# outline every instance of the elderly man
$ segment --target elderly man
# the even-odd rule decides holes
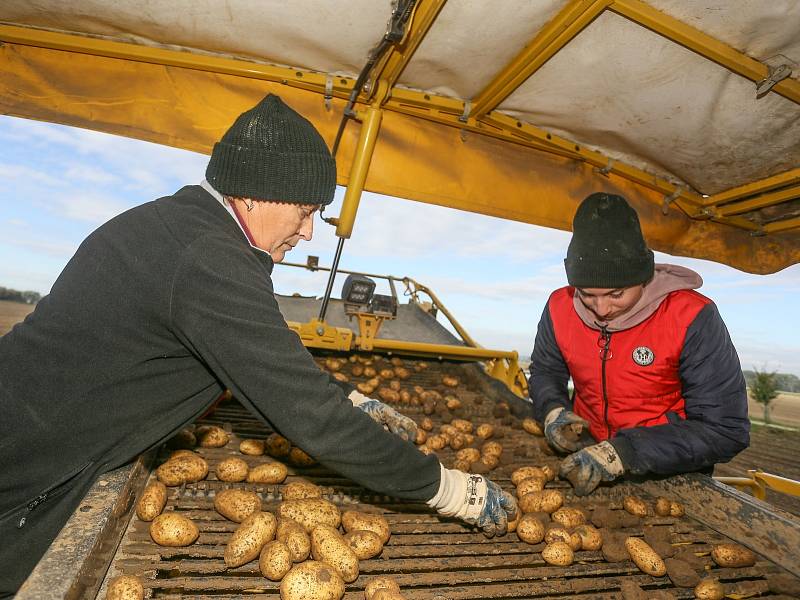
[[[701,277],[687,268],[664,264],[655,265],[652,251],[645,245],[637,214],[621,196],[597,193],[585,198],[576,213],[565,265],[569,285],[551,294],[540,321],[531,362],[530,391],[536,418],[544,423],[545,436],[553,448],[570,455],[563,461],[559,474],[572,482],[578,495],[591,493],[601,481],[611,481],[627,473],[634,475],[665,475],[693,471],[710,471],[716,463],[730,460],[750,443],[745,383],[736,352],[714,302],[694,290],[702,285]],[[571,399],[567,393],[570,376],[575,388]]]
[[[238,118],[214,148],[203,183],[133,209],[102,225],[83,242],[50,291],[28,318],[0,341],[0,596],[16,591],[98,475],[114,469],[166,440],[205,411],[226,388],[245,406],[326,466],[371,489],[394,496],[423,501],[441,513],[479,526],[489,535],[505,532],[507,518],[515,513],[514,499],[483,477],[444,469],[434,456],[425,456],[404,440],[415,435],[415,423],[380,402],[359,395],[319,370],[295,333],[286,326],[273,293],[271,270],[301,240],[311,240],[314,211],[332,201],[336,177],[334,160],[314,126],[272,94]]]

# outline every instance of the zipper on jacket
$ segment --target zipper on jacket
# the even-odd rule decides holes
[[[93,463],[89,462],[79,468],[74,470],[69,473],[59,482],[55,484],[41,493],[36,497],[26,504],[26,512],[18,521],[16,527],[19,529],[23,528],[26,524],[28,516],[39,506],[45,502],[52,496],[58,496],[57,492],[67,489],[67,484],[71,481]]]
[[[606,362],[614,355],[610,353],[611,334],[604,325],[601,329],[601,338],[597,341],[602,343],[602,348],[600,353],[601,359],[601,377],[602,385],[603,407],[604,419],[606,427],[607,435],[606,439],[610,439],[611,435],[611,429],[608,417],[609,406],[607,393],[606,376]]]

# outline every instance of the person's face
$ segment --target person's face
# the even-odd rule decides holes
[[[243,199],[235,199],[238,211],[251,233],[256,246],[269,252],[274,262],[281,262],[287,253],[298,244],[301,239],[308,241],[312,238],[314,216],[319,206],[265,201],[254,201],[252,210],[248,212]]]
[[[607,322],[622,316],[638,302],[643,293],[644,285],[639,285],[617,289],[595,288],[577,288],[576,292],[583,305],[588,309],[602,322]]]

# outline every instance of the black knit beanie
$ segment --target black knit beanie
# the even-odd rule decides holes
[[[241,114],[219,142],[215,144],[206,172],[206,180],[222,195],[293,203],[326,205],[332,202],[336,183],[336,169],[335,162],[324,140],[311,123],[284,103],[278,96],[270,94],[253,108]]]
[[[569,285],[580,288],[600,288],[617,289],[644,283],[650,280],[654,273],[654,254],[645,244],[637,214],[622,196],[603,193],[595,193],[588,196],[579,206],[573,221],[573,235],[564,261]]]

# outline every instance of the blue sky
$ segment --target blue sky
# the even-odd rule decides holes
[[[363,195],[353,236],[346,242],[341,268],[411,277],[431,287],[477,341],[487,347],[517,350],[523,358],[530,355],[537,324],[549,292],[566,283],[562,262],[569,240],[569,233],[367,193]],[[184,185],[201,181],[208,157],[190,152],[79,129],[0,116],[0,176],[11,191],[0,198],[0,286],[46,293],[82,240],[104,221],[131,207],[171,193]],[[746,369],[755,367],[800,374],[800,318],[795,307],[800,293],[800,264],[768,276],[750,275],[716,263],[657,254],[657,261],[685,265],[699,272],[706,282],[701,291],[716,301]],[[274,278],[278,292],[322,295],[327,276],[285,267],[276,267]],[[297,247],[286,260],[304,263],[307,254],[319,255],[322,265],[330,265],[337,241],[332,228],[318,220],[313,241]],[[338,214],[343,190],[339,189],[329,214]],[[340,277],[333,293],[340,291]]]

